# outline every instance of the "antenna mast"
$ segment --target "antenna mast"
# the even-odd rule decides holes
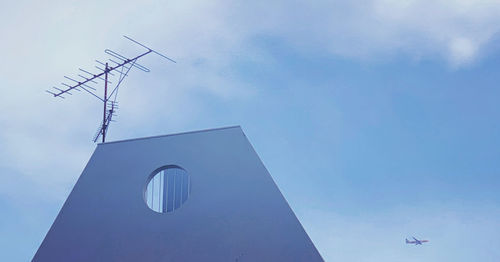
[[[113,57],[107,60],[115,65],[111,67],[108,62],[102,62],[98,60],[94,60],[103,67],[98,66],[94,66],[102,72],[95,74],[83,69],[79,68],[80,71],[86,74],[86,75],[77,74],[82,80],[76,80],[70,77],[64,76],[68,80],[69,80],[74,84],[61,83],[63,89],[55,87],[53,91],[45,90],[54,97],[65,98],[63,95],[72,95],[71,91],[81,91],[80,88],[103,102],[103,120],[93,140],[95,143],[102,135],[102,142],[105,142],[107,130],[112,119],[118,106],[116,100],[119,86],[125,78],[132,67],[134,67],[145,72],[150,72],[149,69],[137,63],[138,59],[150,53],[154,53],[172,62],[176,63],[174,60],[144,45],[129,37],[123,36],[127,39],[139,45],[147,50],[133,58],[128,58],[120,54],[109,49],[104,50],[106,54]],[[112,82],[108,80],[108,75],[112,76],[116,75],[114,73],[119,74],[118,81],[112,91],[108,94],[108,84],[112,84]],[[99,79],[104,82],[104,93],[102,97],[96,94],[97,89],[91,86],[91,84],[97,84]]]

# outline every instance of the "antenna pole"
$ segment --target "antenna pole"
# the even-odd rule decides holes
[[[123,36],[132,42],[146,49],[147,50],[132,58],[129,58],[109,49],[104,50],[106,54],[113,58],[108,59],[112,64],[95,60],[101,66],[94,66],[101,71],[95,74],[83,69],[78,69],[86,74],[78,74],[79,78],[76,79],[65,76],[63,76],[73,84],[62,82],[63,88],[53,87],[56,90],[52,91],[47,90],[45,91],[54,97],[66,98],[62,95],[72,95],[73,90],[78,91],[84,90],[85,91],[103,102],[103,115],[102,124],[99,124],[99,129],[95,134],[92,142],[96,143],[102,134],[102,143],[105,143],[106,137],[107,129],[112,121],[116,109],[118,108],[116,98],[120,84],[125,78],[132,67],[145,72],[151,72],[148,68],[137,63],[138,59],[150,53],[154,53],[170,61],[175,63],[175,61],[168,57],[148,47],[129,37]],[[89,85],[92,83],[98,85],[97,79],[104,81],[104,96],[97,95],[97,89]],[[117,73],[118,83],[108,92],[108,83],[115,85],[107,79],[114,77]],[[111,98],[109,109],[108,102]]]
[[[103,101],[104,105],[103,114],[103,118],[102,135],[102,140],[103,144],[105,142],[106,130],[106,119],[107,101],[108,100],[107,93],[108,75],[108,63],[106,63],[105,66],[105,78],[104,85],[105,83],[104,93],[104,97]]]

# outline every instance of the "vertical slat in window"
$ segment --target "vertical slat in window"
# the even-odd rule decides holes
[[[157,212],[162,213],[171,212],[179,208],[186,201],[190,194],[190,180],[189,176],[184,169],[177,167],[168,167],[159,171],[152,177],[145,190],[145,201],[149,208]]]

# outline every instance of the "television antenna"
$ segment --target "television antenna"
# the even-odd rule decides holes
[[[117,97],[119,86],[128,74],[132,67],[145,72],[150,72],[149,69],[137,63],[138,59],[151,53],[154,53],[172,62],[176,63],[174,60],[148,47],[129,37],[125,36],[123,37],[148,50],[132,58],[128,58],[110,49],[106,49],[105,53],[111,57],[105,62],[94,60],[100,65],[95,67],[101,71],[95,74],[89,71],[79,68],[84,75],[78,74],[79,80],[64,76],[71,84],[61,82],[62,88],[54,87],[53,91],[45,90],[54,97],[65,98],[63,95],[72,95],[71,91],[79,91],[83,90],[103,102],[103,119],[93,139],[94,144],[101,136],[103,144],[105,142],[107,130],[111,122],[115,121],[111,119],[115,114],[118,108]],[[108,80],[108,76],[115,76],[115,73],[118,74],[118,80],[110,93],[108,95],[108,85],[113,83]],[[101,80],[104,84],[104,88],[103,97],[96,94],[97,89],[91,84],[98,84]]]

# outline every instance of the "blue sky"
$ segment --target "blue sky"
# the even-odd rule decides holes
[[[229,1],[196,2],[154,1],[135,2],[59,1],[46,2],[20,1],[8,3],[0,10],[3,62],[0,66],[0,207],[0,261],[26,261],[31,259],[95,147],[90,141],[100,120],[101,106],[94,98],[81,93],[60,101],[50,97],[43,91],[62,81],[64,75],[75,75],[79,67],[92,68],[94,59],[105,59],[104,48],[110,48],[129,55],[140,51],[120,36],[129,35],[176,59],[178,63],[172,64],[151,55],[140,62],[153,70],[149,73],[133,71],[120,90],[118,121],[110,127],[109,141],[240,124],[321,254],[328,261],[497,261],[500,256],[496,243],[500,234],[499,156],[500,142],[498,72],[500,68],[500,2],[487,0],[419,1],[370,0],[366,1],[267,2]],[[404,245],[404,238],[413,235],[431,240],[427,245],[415,247]]]

